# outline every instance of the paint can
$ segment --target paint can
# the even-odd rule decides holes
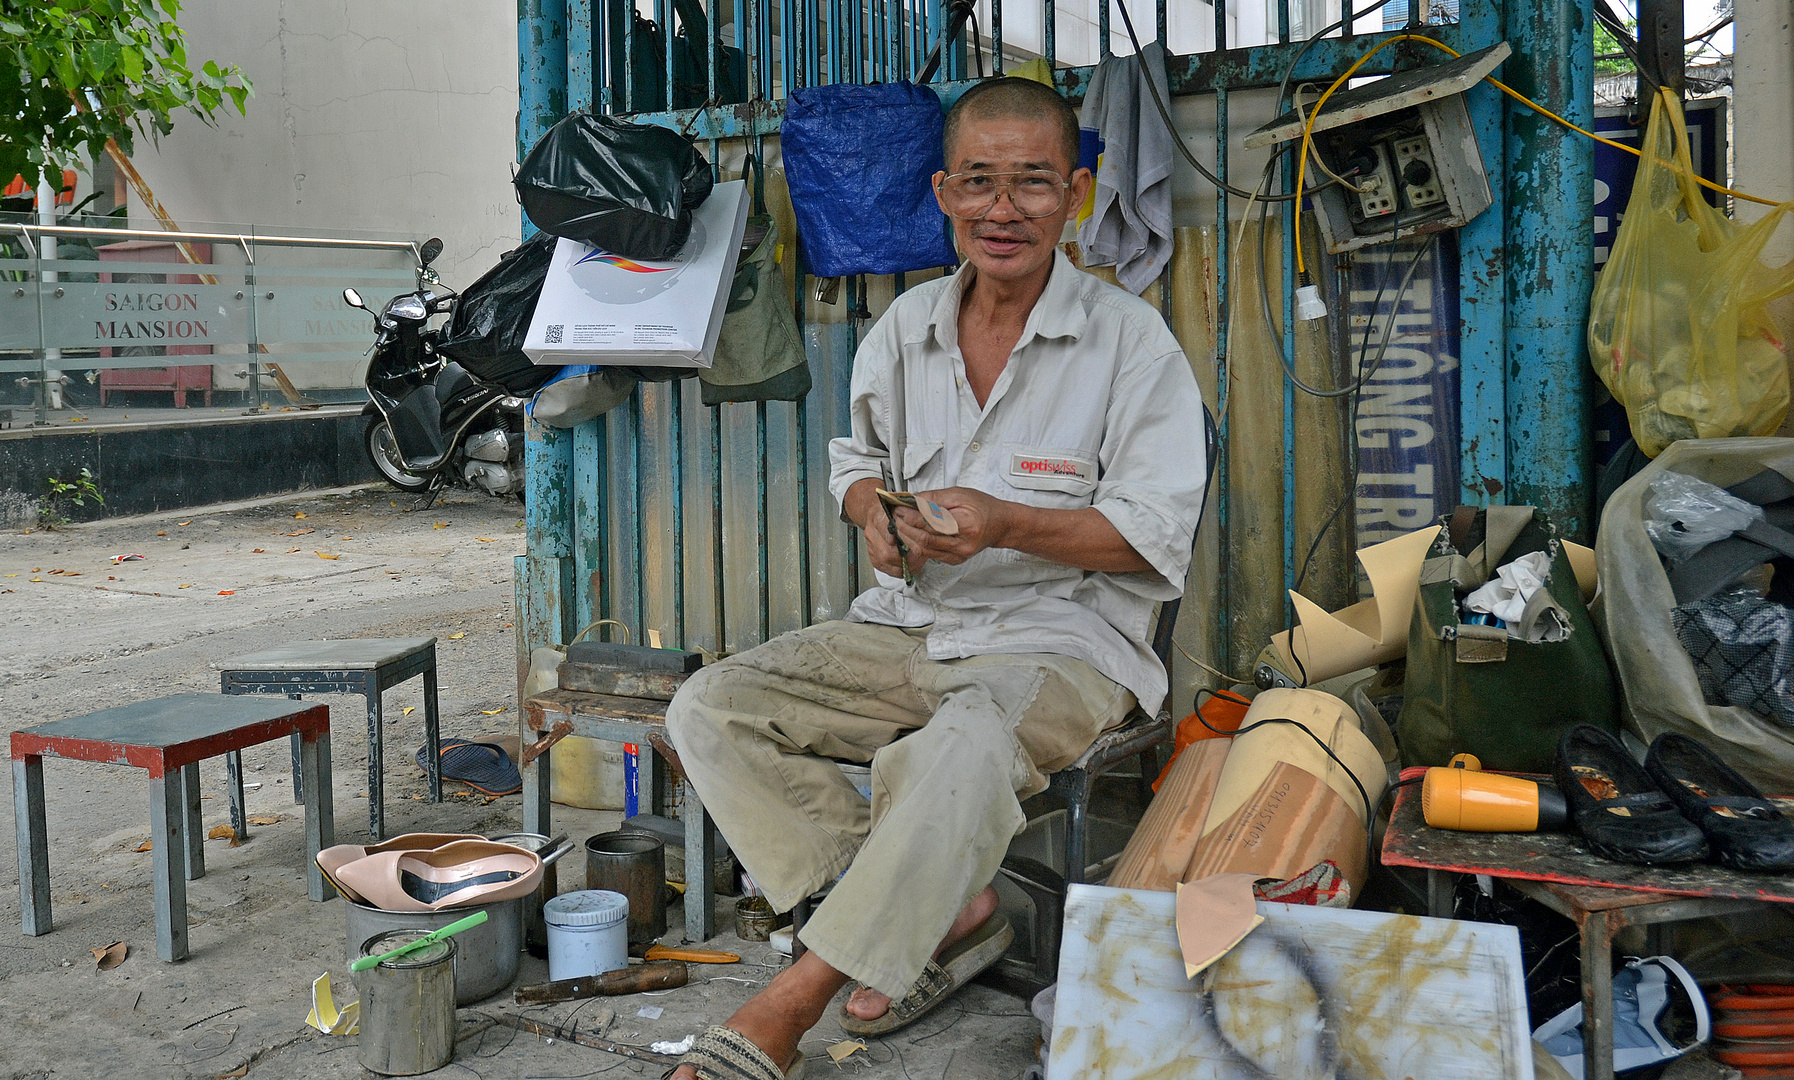
[[[547,934],[549,977],[554,981],[573,979],[625,968],[629,965],[627,924],[630,908],[628,899],[620,893],[606,890],[586,890],[568,893],[551,899],[545,904],[543,914]]]
[[[383,962],[356,975],[360,1001],[359,1062],[369,1071],[388,1076],[410,1076],[431,1072],[448,1064],[453,1056],[456,1039],[454,960],[457,946],[452,938],[431,943],[404,955]],[[384,954],[430,933],[424,930],[404,929],[383,932],[365,940],[360,956]]]
[[[781,921],[766,899],[760,896],[744,896],[737,900],[735,910],[736,935],[745,941],[769,941],[772,933]]]
[[[665,845],[659,838],[643,833],[615,831],[592,836],[585,843],[587,865],[586,882],[588,890],[604,890],[622,894],[628,901],[628,940],[631,945],[651,943],[667,933],[665,894]]]

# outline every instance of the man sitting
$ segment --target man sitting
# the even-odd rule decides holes
[[[998,957],[1012,938],[991,885],[1009,843],[1026,822],[1020,804],[1139,704],[1156,711],[1168,677],[1146,645],[1156,603],[1179,595],[1205,490],[1202,400],[1189,364],[1159,314],[1141,300],[1078,270],[1056,247],[1064,225],[1089,192],[1092,174],[1078,167],[1078,118],[1058,92],[1025,79],[993,79],[964,94],[945,119],[945,173],[934,176],[936,198],[952,220],[963,268],[902,294],[872,329],[854,360],[850,436],[831,443],[831,490],[865,539],[878,584],[855,600],[848,619],[801,629],[699,671],[670,704],[667,724],[688,776],[748,873],[780,912],[835,882],[799,935],[808,951],[726,1022],[708,1032],[673,1074],[679,1080],[775,1079],[797,1071],[799,1042],[850,978],[862,984],[841,1009],[849,1033],[880,1034],[917,1018]],[[879,489],[915,491],[953,517],[942,529],[908,506],[888,512]],[[836,760],[871,763],[871,805],[839,771]]]

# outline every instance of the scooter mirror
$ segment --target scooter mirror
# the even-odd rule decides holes
[[[366,306],[361,296],[357,290],[351,287],[344,290],[343,295],[345,301],[349,306],[363,310],[367,310]]]
[[[443,243],[440,238],[432,237],[423,244],[418,255],[422,266],[427,267],[440,255],[443,249]]]

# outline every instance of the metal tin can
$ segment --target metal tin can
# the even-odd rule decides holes
[[[633,945],[653,942],[668,932],[665,899],[665,847],[661,840],[649,834],[619,831],[594,835],[586,841],[587,889],[621,893],[628,901],[629,943]]]
[[[356,975],[360,999],[360,1032],[358,1052],[360,1063],[371,1072],[393,1076],[419,1075],[441,1068],[452,1060],[456,1039],[454,960],[456,946],[453,939],[445,939],[384,962]],[[383,954],[428,934],[428,930],[406,929],[383,932],[364,941],[360,956]]]

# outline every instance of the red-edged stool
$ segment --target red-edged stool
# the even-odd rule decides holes
[[[204,876],[203,834],[198,762],[289,735],[299,740],[304,784],[308,893],[314,902],[335,896],[315,863],[316,852],[334,843],[330,769],[328,707],[283,699],[201,694],[185,694],[122,706],[13,732],[11,744],[23,934],[36,937],[52,930],[42,759],[47,756],[144,768],[150,774],[154,897],[159,959],[172,962],[188,955],[186,881]],[[242,807],[241,777],[230,794],[233,807]]]

